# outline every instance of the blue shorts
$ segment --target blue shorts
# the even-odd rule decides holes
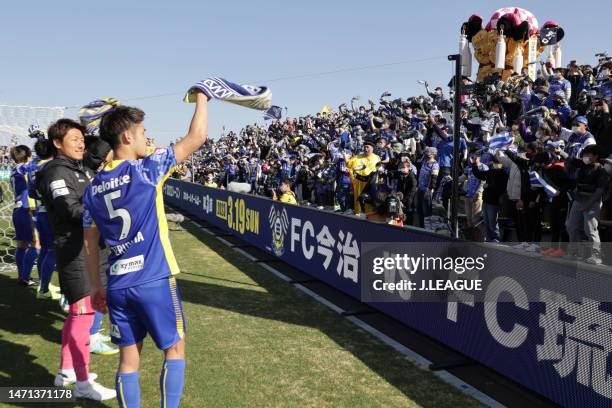
[[[111,338],[113,343],[123,347],[138,343],[144,339],[148,333],[152,338],[159,349],[166,350],[184,338],[185,332],[185,326],[181,299],[177,287],[175,277],[166,278],[124,289],[111,290],[107,291],[107,303],[111,325]]]
[[[12,219],[15,231],[15,240],[25,242],[34,242],[34,235],[32,219],[29,208],[15,208],[13,211]]]
[[[46,248],[53,249],[53,241],[54,237],[48,217],[47,212],[36,212],[36,228],[38,232],[41,247]]]

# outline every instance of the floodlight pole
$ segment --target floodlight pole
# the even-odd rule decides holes
[[[461,54],[453,54],[448,56],[448,61],[455,61],[454,93],[453,110],[453,143],[452,182],[451,213],[451,221],[452,235],[455,239],[459,237],[458,218],[458,198],[459,188],[458,184],[460,165],[460,136],[461,117],[460,113],[461,105],[462,74],[461,69]]]

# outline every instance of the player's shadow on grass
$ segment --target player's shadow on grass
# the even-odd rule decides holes
[[[60,310],[56,301],[37,299],[34,291],[17,285],[15,278],[4,274],[0,274],[0,330],[20,335],[39,336],[48,341],[55,343],[54,349],[59,363],[61,339],[61,329],[56,328],[62,326],[65,317]],[[37,363],[36,349],[24,344],[12,342],[5,336],[0,336],[0,386],[52,386],[55,372]],[[77,407],[107,407],[107,405],[96,401],[78,400]],[[58,408],[66,407],[74,408],[75,404],[55,404],[49,405]],[[24,404],[15,404],[20,407]]]
[[[37,299],[34,290],[20,286],[16,283],[16,279],[4,274],[0,274],[0,329],[17,334],[32,335],[37,335],[48,341],[59,344],[61,343],[61,330],[54,326],[58,321],[63,322],[65,317],[60,310],[57,301],[53,301],[44,299]]]
[[[193,275],[199,275],[197,270],[186,269],[188,276],[179,277],[179,290],[184,301],[256,317],[284,322],[293,325],[307,326],[319,330],[341,347],[350,353],[420,406],[433,407],[437,405],[431,393],[422,393],[426,383],[432,381],[432,374],[418,369],[401,356],[394,355],[395,351],[384,345],[342,318],[337,314],[328,310],[245,257],[237,255],[234,251],[202,231],[190,227],[189,232],[226,261],[245,274],[263,288],[266,292],[251,290],[248,286],[240,287],[231,287],[193,280]],[[210,281],[204,274],[208,272],[203,262],[201,278]],[[435,393],[437,387],[433,386],[430,391]],[[390,370],[390,364],[399,366]],[[389,358],[381,358],[381,354],[389,356]],[[270,332],[269,336],[274,337],[276,333]],[[420,387],[414,382],[422,382]]]
[[[35,362],[36,356],[30,353],[30,347],[8,341],[4,338],[0,336],[0,349],[2,353],[2,357],[0,365],[0,387],[15,386],[47,386],[52,382],[52,377],[46,368]],[[44,383],[39,380],[48,377],[49,381]]]

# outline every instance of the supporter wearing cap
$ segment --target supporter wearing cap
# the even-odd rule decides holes
[[[575,246],[570,247],[570,255],[575,256],[586,255],[586,263],[601,264],[601,247],[598,229],[599,219],[602,206],[602,198],[609,185],[609,179],[608,175],[599,161],[600,157],[600,150],[597,145],[591,145],[584,148],[581,155],[582,160],[579,165],[575,182],[575,188],[572,192],[573,200],[566,222],[566,226],[571,243],[580,242],[584,233],[591,245],[591,254],[580,254],[580,249]]]
[[[570,160],[579,158],[582,151],[587,146],[595,144],[595,138],[588,130],[588,119],[584,116],[577,116],[573,119],[572,130],[561,127],[559,132],[560,138],[566,142],[566,152]]]

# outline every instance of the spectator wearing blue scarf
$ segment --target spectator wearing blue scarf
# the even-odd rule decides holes
[[[480,219],[482,214],[482,203],[483,205],[482,195],[484,187],[484,182],[475,176],[470,165],[466,169],[467,180],[465,184],[465,210],[467,227],[472,227],[476,225]],[[484,163],[478,160],[478,169],[481,171],[486,171],[490,168]]]
[[[344,156],[340,155],[337,159],[335,166],[335,177],[336,187],[335,198],[340,208],[340,212],[347,212],[351,207],[353,199],[351,190],[352,184],[351,182],[350,171],[346,165],[346,162]]]
[[[596,144],[595,138],[588,130],[588,121],[586,117],[582,116],[576,116],[573,121],[572,130],[561,127],[558,131],[560,138],[566,142],[566,147],[565,151],[567,154],[570,161],[574,159],[579,159],[582,151],[588,145]]]
[[[439,170],[439,165],[436,158],[437,150],[432,147],[427,147],[424,152],[424,159],[419,171],[417,198],[417,211],[421,228],[425,226],[424,218],[432,215],[432,199]]]

